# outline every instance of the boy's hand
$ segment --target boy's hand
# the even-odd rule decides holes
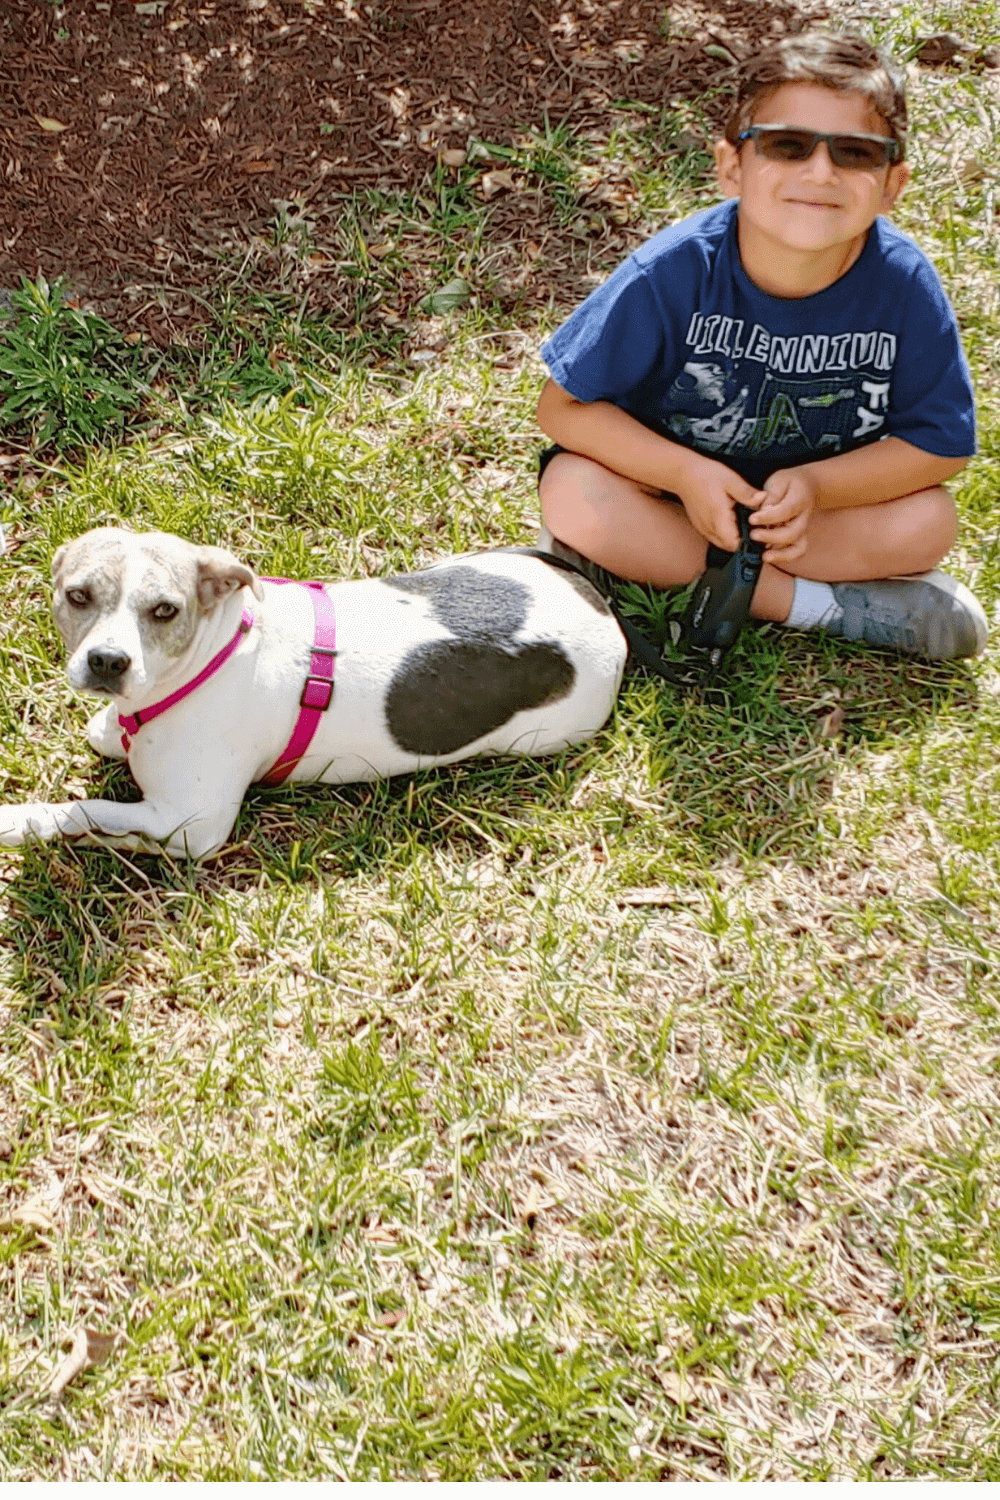
[[[817,501],[818,485],[806,468],[791,468],[775,472],[764,482],[764,497],[757,505],[751,520],[751,537],[765,547],[764,560],[779,567],[801,556],[806,549],[806,536],[810,517]]]
[[[709,542],[729,552],[739,550],[740,534],[733,507],[739,502],[754,511],[767,497],[765,492],[756,490],[726,465],[698,454],[690,453],[691,463],[687,468],[680,496],[689,520],[697,532]]]

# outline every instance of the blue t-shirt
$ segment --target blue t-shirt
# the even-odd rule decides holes
[[[580,402],[610,401],[665,437],[721,460],[757,487],[776,470],[836,455],[892,434],[933,455],[960,459],[975,452],[975,417],[971,385],[952,309],[929,260],[917,245],[882,216],[876,219],[859,259],[838,281],[810,297],[783,300],[760,291],[744,273],[737,245],[737,201],[729,200],[665,229],[630,256],[559,328],[541,352],[555,382]]]

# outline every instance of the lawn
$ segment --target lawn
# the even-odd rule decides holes
[[[1000,877],[1000,656],[931,667],[769,627],[745,631],[715,692],[686,698],[637,672],[627,675],[612,722],[588,746],[545,761],[484,761],[369,786],[253,790],[223,855],[203,867],[71,846],[0,854],[0,1479],[1000,1479]],[[554,126],[500,150],[480,141],[461,167],[433,166],[421,192],[359,191],[329,233],[293,205],[221,268],[199,338],[159,351],[116,338],[39,292],[1,346],[27,360],[56,349],[18,440],[39,442],[89,378],[109,423],[102,437],[88,396],[74,447],[40,446],[0,502],[13,550],[0,564],[0,781],[5,802],[135,792],[125,769],[98,762],[81,735],[91,707],[68,688],[49,607],[48,564],[59,543],[109,521],[227,545],[261,572],[315,577],[390,573],[468,549],[531,541],[536,527],[538,344],[585,286],[662,221],[713,201],[704,121],[689,103],[657,113],[622,103],[612,134],[594,140]],[[896,218],[932,253],[961,319],[980,404],[981,454],[956,484],[963,529],[950,564],[998,620],[997,461],[1000,415],[996,194],[1000,77],[967,57],[948,69],[912,68],[914,182]],[[997,40],[993,6],[927,2],[865,24],[907,56],[933,31],[957,31],[977,49]],[[548,217],[550,240],[497,247],[481,178],[496,171]],[[338,261],[353,295],[353,322],[309,318],[301,296],[314,257]],[[419,301],[393,299],[402,271],[424,278]],[[90,342],[67,386],[57,356]]]

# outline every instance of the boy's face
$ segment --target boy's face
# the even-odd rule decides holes
[[[895,163],[871,170],[845,169],[834,166],[825,143],[821,141],[808,159],[801,162],[781,162],[760,156],[752,139],[738,149],[725,139],[715,146],[719,183],[728,196],[740,197],[740,225],[758,237],[793,251],[820,254],[848,245],[867,233],[878,214],[889,211],[905,185],[910,172],[907,163]],[[781,124],[832,134],[889,134],[885,123],[861,94],[835,91],[809,82],[783,85],[755,112],[753,124]]]

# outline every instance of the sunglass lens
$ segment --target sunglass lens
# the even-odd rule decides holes
[[[833,137],[829,142],[831,158],[838,167],[846,169],[873,170],[885,164],[889,153],[886,145],[852,136]]]
[[[788,129],[763,132],[756,139],[757,147],[765,157],[777,160],[793,162],[802,161],[808,157],[816,143],[816,136],[811,132]]]

